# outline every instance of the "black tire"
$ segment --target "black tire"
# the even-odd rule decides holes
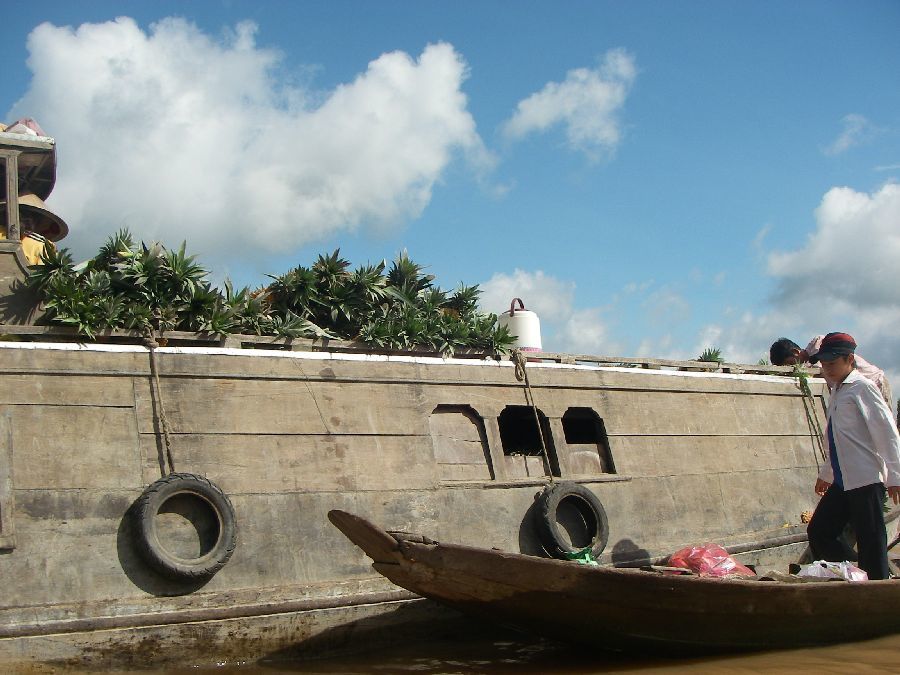
[[[551,556],[562,559],[567,559],[567,554],[575,553],[590,546],[592,557],[598,558],[608,543],[609,531],[607,515],[599,499],[587,487],[576,483],[562,482],[547,486],[537,498],[537,507],[535,511],[535,527],[540,541],[544,548]],[[561,525],[560,518],[566,521],[565,526]]]
[[[148,565],[163,576],[179,580],[194,580],[210,577],[225,565],[232,555],[236,544],[237,528],[233,506],[223,491],[205,477],[188,473],[173,473],[149,485],[134,505],[133,520],[136,549]],[[200,534],[200,555],[196,557],[179,556],[178,552],[167,549],[160,540],[157,525],[159,513],[177,497],[189,497],[189,502],[180,504],[183,508],[188,507],[193,515],[206,516],[208,528]]]

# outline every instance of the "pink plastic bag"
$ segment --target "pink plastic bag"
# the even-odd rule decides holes
[[[702,576],[723,577],[730,575],[751,576],[756,576],[752,570],[733,559],[722,546],[712,543],[703,544],[687,547],[680,550],[671,555],[669,561],[669,566],[688,569]]]
[[[5,130],[6,133],[10,133],[37,136],[46,136],[46,134],[37,122],[37,121],[32,118],[21,118],[9,125]]]

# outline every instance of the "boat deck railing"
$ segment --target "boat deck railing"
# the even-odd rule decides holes
[[[198,346],[256,350],[304,351],[440,357],[444,355],[428,347],[405,349],[387,349],[360,342],[322,338],[315,339],[241,334],[224,334],[176,331],[163,331],[155,334],[154,338],[160,346]],[[630,368],[638,369],[793,376],[795,372],[794,366],[782,366],[649,358],[561,353],[557,352],[527,352],[527,360],[531,362]],[[100,331],[92,338],[79,334],[75,328],[64,326],[44,326],[0,324],[0,340],[81,343],[122,344],[141,344],[147,337],[139,330],[109,329]],[[496,356],[480,350],[460,349],[453,352],[452,358],[482,360],[488,359],[509,360],[511,355]],[[817,375],[820,369],[806,367],[807,375]]]

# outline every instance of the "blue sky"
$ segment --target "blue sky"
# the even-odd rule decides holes
[[[585,353],[693,358],[706,346],[719,346],[729,360],[755,362],[780,334],[804,343],[812,335],[840,329],[856,334],[862,354],[894,375],[900,374],[900,44],[900,4],[892,0],[859,2],[321,2],[45,2],[33,11],[6,12],[0,30],[0,120],[30,116],[58,141],[58,186],[48,202],[71,226],[65,245],[86,258],[117,228],[126,224],[137,236],[176,247],[183,239],[215,276],[251,286],[337,247],[355,264],[393,257],[403,248],[449,288],[461,281],[483,285],[485,308],[499,313],[516,294],[542,317],[545,348]]]

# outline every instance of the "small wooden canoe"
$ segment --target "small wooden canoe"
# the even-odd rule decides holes
[[[360,517],[335,509],[327,514],[332,523],[374,560],[373,568],[397,585],[457,609],[550,638],[614,650],[696,653],[799,647],[871,638],[900,632],[900,580],[849,583],[842,581],[792,583],[751,579],[721,579],[584,565],[573,562],[436,542],[422,536],[388,532]]]

